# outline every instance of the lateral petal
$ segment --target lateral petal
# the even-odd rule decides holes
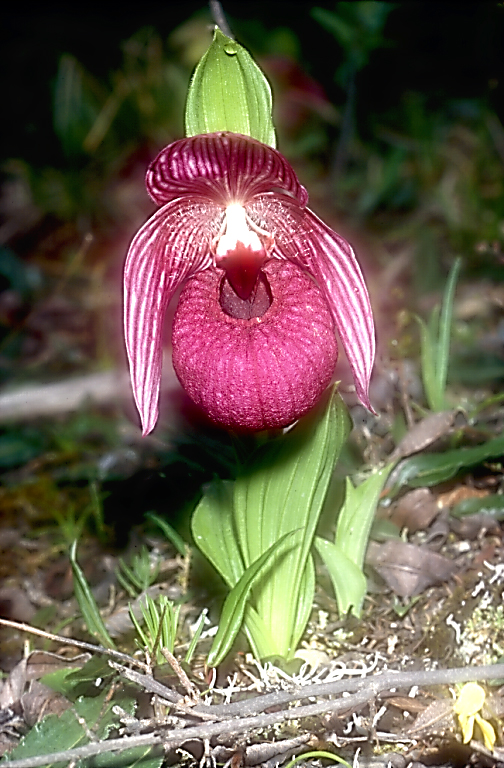
[[[289,259],[310,272],[324,292],[333,316],[337,330],[353,373],[357,394],[362,403],[371,410],[368,391],[375,353],[375,329],[369,296],[360,267],[348,242],[335,232],[308,209],[302,209],[293,201],[265,194],[249,211],[255,222],[264,227],[271,233],[275,241],[274,255]]]
[[[126,346],[135,401],[141,417],[143,434],[147,434],[154,428],[158,415],[158,404],[162,363],[162,338],[163,322],[166,308],[175,291],[186,278],[212,264],[210,245],[212,239],[218,233],[221,210],[205,201],[175,200],[157,211],[138,232],[130,246],[125,264],[124,279],[124,323]]]
[[[225,207],[232,201],[246,204],[254,195],[270,191],[281,190],[304,206],[308,199],[308,195],[289,163],[278,151],[251,138],[238,134],[223,132],[219,133],[198,135],[177,141],[164,148],[150,165],[146,175],[146,186],[151,197],[158,205],[162,205],[177,197],[187,194],[200,195]]]
[[[369,295],[363,275],[352,248],[346,240],[335,232],[310,211],[306,209],[305,220],[311,231],[307,239],[310,246],[310,254],[307,266],[325,292],[354,377],[358,397],[368,409],[373,410],[369,400],[369,384],[375,357],[375,328]]]

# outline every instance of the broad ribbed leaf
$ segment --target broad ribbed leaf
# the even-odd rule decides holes
[[[237,543],[234,525],[232,494],[233,490],[232,483],[228,482],[217,481],[209,485],[193,514],[191,525],[194,540],[198,547],[212,564],[229,587],[233,588],[242,576],[246,567]]]
[[[367,589],[367,584],[365,576],[361,568],[357,565],[344,553],[340,547],[333,543],[320,537],[315,537],[315,546],[327,569],[332,582],[340,616],[344,617],[351,608],[356,618],[360,616],[363,602]]]
[[[296,533],[292,531],[284,535],[278,540],[252,564],[246,570],[238,582],[226,598],[219,623],[219,627],[207,660],[209,666],[216,666],[222,661],[229,651],[242,625],[250,593],[255,582],[266,572],[275,571],[277,566],[277,562],[288,539]],[[276,638],[272,636],[271,640],[272,644],[276,642]],[[266,625],[268,629],[272,629],[271,625]]]
[[[230,131],[250,136],[273,147],[275,146],[275,134],[272,118],[272,102],[271,91],[268,81],[248,52],[243,47],[216,28],[214,34],[213,42],[196,67],[188,92],[185,117],[186,135],[190,136],[221,131]]]
[[[253,562],[276,541],[284,535],[297,529],[302,531],[301,545],[290,550],[281,558],[267,578],[261,581],[254,590],[254,605],[275,639],[275,646],[268,655],[292,657],[306,624],[312,604],[314,583],[310,550],[329,482],[340,451],[347,435],[347,413],[339,395],[333,391],[322,416],[319,411],[302,420],[295,429],[262,449],[236,482],[234,499],[235,527],[246,567]]]
[[[335,538],[335,543],[347,557],[355,563],[358,567],[362,568],[370,533],[381,491],[393,465],[387,465],[367,478],[359,486],[355,487],[349,477],[346,481],[346,494],[344,503],[338,516]]]
[[[315,541],[317,550],[325,563],[332,581],[340,615],[345,615],[351,608],[355,616],[359,617],[366,592],[366,579],[362,569],[365,555],[380,493],[392,467],[390,464],[369,477],[356,488],[348,477],[347,479],[345,500],[338,517],[334,544],[319,537]]]

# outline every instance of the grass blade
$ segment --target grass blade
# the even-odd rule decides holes
[[[71,546],[69,555],[73,576],[75,595],[88,630],[93,635],[107,648],[114,649],[115,645],[106,628],[91,590],[79,565],[76,558],[77,540],[75,540]]]

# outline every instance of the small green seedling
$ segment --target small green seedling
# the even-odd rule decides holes
[[[338,517],[334,542],[318,537],[315,541],[315,545],[329,572],[333,585],[340,615],[345,616],[350,609],[356,617],[360,617],[367,586],[366,578],[363,570],[364,558],[380,494],[393,465],[387,465],[369,477],[356,488],[348,477],[346,481],[346,497]]]
[[[157,664],[163,664],[166,660],[161,650],[166,648],[173,656],[177,634],[181,605],[176,605],[165,596],[161,595],[155,601],[147,595],[140,602],[142,617],[141,622],[136,618],[130,604],[129,614],[137,635],[137,645],[145,651],[153,662]]]
[[[429,408],[435,412],[447,409],[446,392],[446,387],[448,368],[454,296],[456,284],[461,265],[461,259],[457,259],[452,266],[445,289],[441,307],[437,306],[432,312],[427,324],[421,317],[415,316],[420,328],[422,378],[426,397]]]
[[[77,540],[75,540],[72,545],[69,553],[69,557],[73,575],[75,595],[88,631],[94,636],[107,648],[114,649],[115,645],[107,630],[102,618],[98,607],[88,583],[85,578],[84,574],[77,561]]]
[[[134,553],[128,566],[122,558],[119,559],[119,566],[115,573],[118,581],[128,594],[133,598],[147,590],[149,586],[155,582],[159,573],[159,563],[153,559],[146,546],[144,544],[138,553]]]

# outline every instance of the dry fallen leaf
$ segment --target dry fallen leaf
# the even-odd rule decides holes
[[[449,410],[430,414],[412,427],[401,440],[389,458],[389,461],[397,461],[398,459],[406,457],[418,452],[429,446],[440,438],[451,433],[456,426],[459,426],[460,421],[466,423],[465,419],[459,410]]]
[[[437,699],[427,706],[417,717],[412,725],[408,730],[408,734],[413,736],[442,734],[448,730],[453,729],[455,723],[453,705],[453,701],[449,699]]]
[[[443,556],[433,552],[426,548],[396,540],[390,540],[382,544],[371,542],[368,547],[366,558],[366,562],[373,567],[395,593],[402,597],[413,597],[432,585],[445,582],[452,576],[456,568],[455,564]]]
[[[406,493],[392,506],[389,519],[401,529],[406,528],[412,533],[419,530],[425,530],[439,513],[433,493],[427,488],[417,488]]]

